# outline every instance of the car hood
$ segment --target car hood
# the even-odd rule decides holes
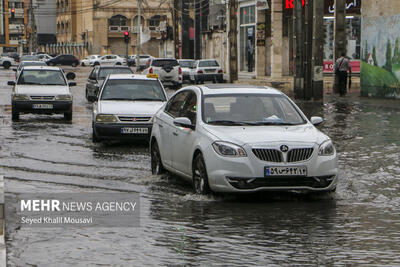
[[[52,95],[69,94],[69,90],[68,86],[47,85],[17,85],[16,88],[15,92],[19,94],[36,95]]]
[[[102,100],[98,102],[98,113],[104,114],[108,114],[133,115],[131,114],[140,115],[153,115],[162,107],[165,102],[147,101],[116,101]]]
[[[252,146],[265,145],[272,143],[280,143],[284,142],[288,143],[292,142],[299,143],[321,143],[329,137],[322,133],[311,124],[304,124],[306,125],[290,126],[218,126],[207,125],[207,130],[219,140],[231,142],[240,145],[248,144]]]

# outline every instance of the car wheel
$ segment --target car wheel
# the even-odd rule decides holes
[[[155,140],[151,146],[151,170],[153,175],[159,175],[164,173],[165,171],[161,159],[161,157],[157,141],[156,142]]]
[[[205,163],[202,154],[198,154],[195,158],[193,164],[193,175],[192,173],[193,179],[193,187],[194,193],[204,195],[208,194],[211,191],[209,187],[208,178]]]
[[[19,112],[18,111],[12,110],[12,121],[18,121],[19,119]]]
[[[71,67],[76,67],[78,64],[75,62],[74,61],[71,65],[73,66]]]
[[[64,119],[68,121],[71,121],[72,119],[72,113],[73,115],[72,111],[70,112],[64,113]]]
[[[119,62],[117,62],[116,65],[121,65],[121,63]]]
[[[93,128],[92,129],[92,141],[93,143],[97,143],[101,141],[102,140],[98,137]]]
[[[81,66],[85,66],[85,63],[83,62],[82,61]]]
[[[3,66],[5,69],[9,69],[11,65],[11,63],[7,61],[5,61],[4,63],[3,61]]]
[[[99,65],[101,64],[98,62],[94,62],[93,66],[94,64],[94,66]]]

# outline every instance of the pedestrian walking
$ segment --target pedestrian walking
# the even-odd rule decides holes
[[[347,92],[347,82],[348,72],[350,77],[351,77],[351,67],[349,59],[345,56],[345,53],[342,53],[340,59],[339,57],[335,63],[335,69],[334,67],[335,72],[336,77],[337,75],[340,96],[344,96]]]

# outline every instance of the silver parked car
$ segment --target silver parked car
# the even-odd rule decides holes
[[[190,81],[190,71],[194,68],[195,64],[195,60],[191,59],[182,59],[178,61],[182,69],[182,76],[183,82],[186,81]]]
[[[177,89],[182,86],[182,69],[179,64],[177,60],[173,58],[157,58],[151,60],[150,66],[144,70],[144,74],[154,74],[158,75],[159,80],[165,85],[171,86]]]
[[[192,83],[203,83],[204,81],[223,82],[223,71],[219,64],[216,60],[212,59],[207,59],[203,60],[197,60],[193,68],[191,68],[190,75],[190,79]]]

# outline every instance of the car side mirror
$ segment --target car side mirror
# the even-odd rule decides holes
[[[69,82],[68,84],[70,87],[78,85],[75,83],[77,82]]]
[[[178,117],[173,120],[174,125],[186,128],[193,129],[194,129],[194,125],[192,125],[192,123],[190,119],[186,117]]]
[[[7,84],[10,85],[14,86],[16,84],[15,81],[8,81]]]
[[[316,126],[322,123],[323,122],[325,121],[320,117],[313,116],[315,117],[311,117],[311,123]]]
[[[66,74],[66,78],[69,80],[74,80],[76,76],[75,73],[71,72],[69,72]]]

